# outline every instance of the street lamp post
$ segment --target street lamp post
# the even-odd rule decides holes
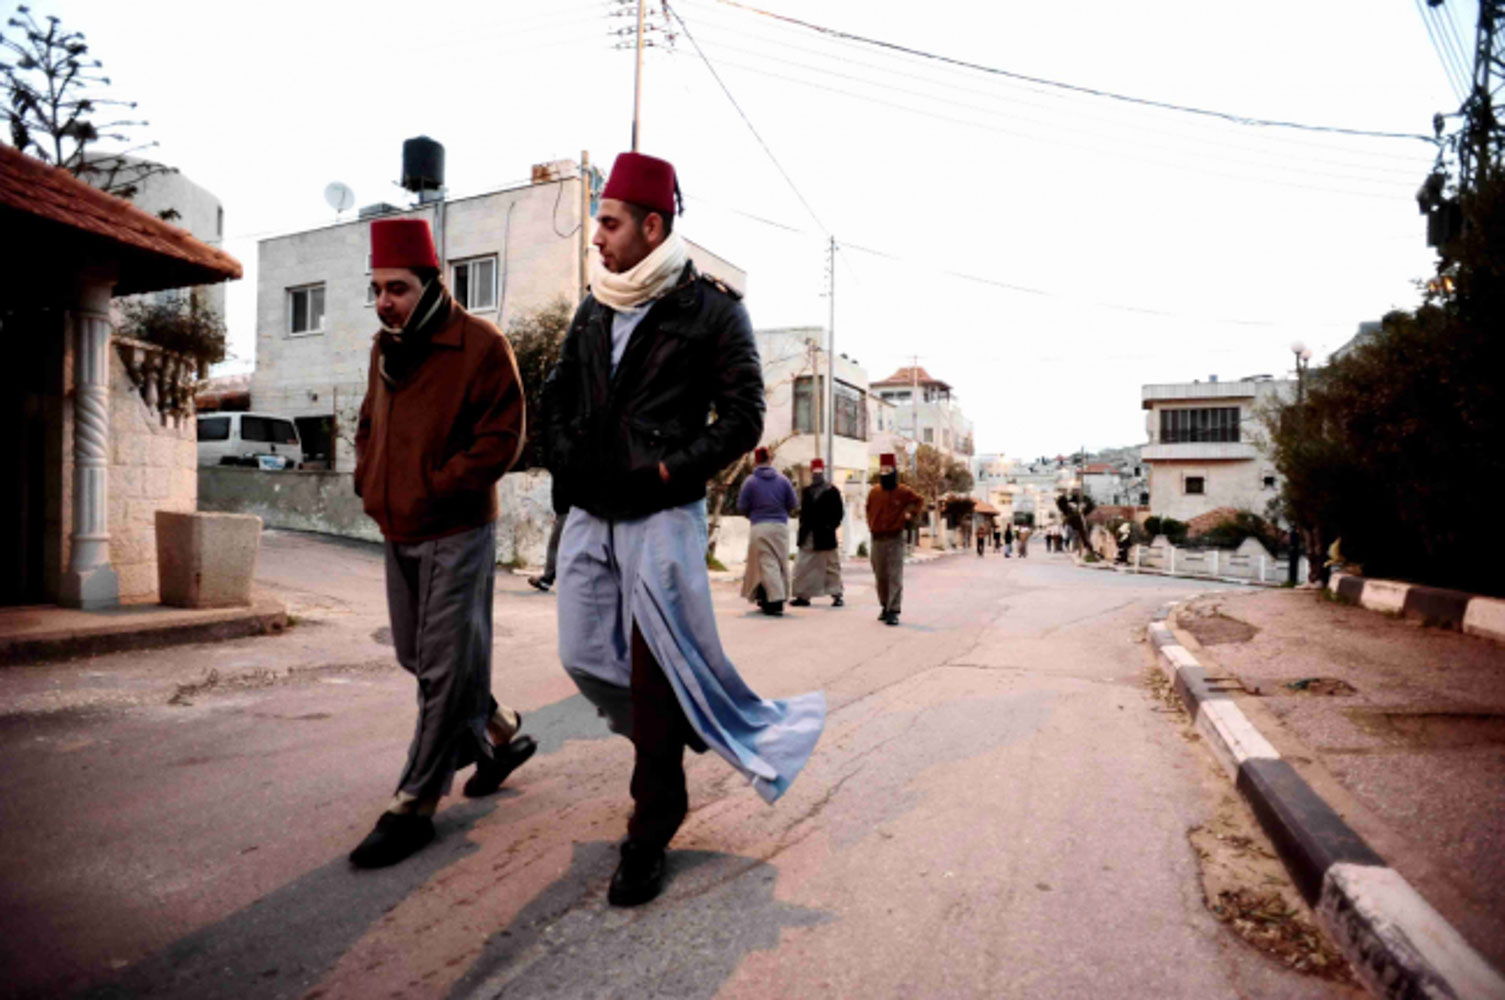
[[[1299,340],[1290,345],[1294,356],[1297,381],[1297,407],[1304,405],[1304,376],[1312,354],[1312,350]],[[1298,582],[1299,561],[1301,553],[1301,536],[1293,517],[1289,533],[1289,549],[1288,584],[1294,587]],[[1302,417],[1298,408],[1298,421]]]

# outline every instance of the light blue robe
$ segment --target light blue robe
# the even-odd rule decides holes
[[[576,507],[570,511],[561,541],[558,562],[560,656],[566,670],[605,717],[612,731],[631,736],[630,641],[634,622],[669,679],[687,719],[703,741],[748,778],[769,804],[786,790],[807,761],[824,727],[825,695],[818,691],[783,700],[763,700],[747,686],[723,651],[716,627],[705,558],[707,535],[704,500],[637,519],[610,523]]]

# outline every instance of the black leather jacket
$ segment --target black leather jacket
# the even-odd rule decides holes
[[[614,312],[588,294],[574,316],[546,394],[545,413],[549,466],[570,505],[611,521],[636,518],[703,498],[708,478],[756,445],[762,432],[765,403],[761,365],[748,314],[735,292],[687,264],[676,288],[656,301],[631,335],[615,376],[611,373],[611,329]],[[659,462],[669,469],[668,483],[659,478]]]

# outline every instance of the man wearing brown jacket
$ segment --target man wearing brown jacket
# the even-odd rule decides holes
[[[403,860],[434,838],[432,817],[456,770],[474,763],[477,769],[463,789],[471,797],[492,793],[537,747],[530,737],[517,737],[521,717],[492,698],[490,683],[497,481],[517,459],[524,439],[525,401],[512,348],[497,328],[456,305],[440,279],[438,260],[427,221],[419,219],[378,220],[371,225],[372,288],[381,329],[372,346],[368,386],[357,426],[355,488],[385,537],[387,594],[393,642],[400,665],[418,678],[418,721],[393,802],[349,859],[358,867],[382,867]]]
[[[866,510],[869,530],[871,535],[870,554],[878,597],[882,608],[878,619],[890,626],[898,626],[901,606],[905,549],[904,533],[923,506],[923,498],[910,487],[899,483],[894,454],[885,452],[880,458],[880,482],[872,487],[868,496]]]

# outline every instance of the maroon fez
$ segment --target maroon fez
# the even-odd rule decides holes
[[[429,224],[426,219],[376,219],[370,227],[371,263],[372,268],[440,268]]]
[[[825,468],[825,464],[822,458],[817,457],[812,460],[810,465],[812,472],[823,471]]]
[[[674,167],[667,161],[635,152],[624,152],[617,156],[601,197],[623,201],[651,210],[667,217],[676,214],[676,179]]]
[[[879,462],[880,468],[887,467],[893,468],[896,467],[895,457],[895,453],[881,453]]]
[[[755,462],[760,464],[769,461],[770,457],[770,453],[768,448],[759,445],[754,451]]]

